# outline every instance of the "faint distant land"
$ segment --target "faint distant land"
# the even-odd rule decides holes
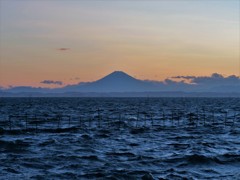
[[[229,86],[225,86],[219,87],[219,86],[208,88],[185,83],[169,82],[161,82],[141,80],[135,78],[121,71],[114,71],[108,75],[96,81],[90,82],[84,82],[74,85],[68,85],[64,87],[52,89],[44,88],[26,87],[28,86],[15,87],[10,89],[4,90],[0,90],[0,97],[17,96],[21,97],[38,96],[40,97],[45,96],[50,97],[55,96],[59,97],[64,96],[70,97],[85,96],[89,97],[93,96],[128,97],[240,97],[240,85]]]

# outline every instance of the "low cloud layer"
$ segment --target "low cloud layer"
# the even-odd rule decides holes
[[[176,76],[171,78],[175,79],[179,79],[188,80],[190,83],[200,85],[233,85],[240,85],[240,78],[234,75],[229,76],[225,77],[223,75],[216,73],[214,73],[210,76]]]
[[[53,92],[51,93],[58,92],[121,92],[148,92],[152,91],[155,92],[160,91],[164,92],[168,91],[173,92],[173,91],[192,92],[213,92],[234,93],[232,92],[240,93],[240,77],[235,75],[225,76],[214,72],[211,76],[177,76],[168,78],[163,81],[139,80],[127,75],[127,74],[123,75],[122,79],[118,77],[119,78],[115,79],[114,75],[110,80],[105,78],[93,82],[81,83],[63,86],[65,84],[61,81],[48,80],[44,80],[40,83],[50,85],[57,85],[61,87],[49,88],[21,87],[22,86],[14,87],[9,87],[6,91],[13,92]]]
[[[63,82],[61,81],[45,80],[40,82],[40,83],[44,84],[48,84],[59,85],[63,85]]]

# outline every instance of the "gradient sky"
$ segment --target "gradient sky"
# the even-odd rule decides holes
[[[168,77],[180,75],[184,76],[189,75],[200,76],[209,75],[215,72],[225,75],[239,75],[240,17],[240,0],[164,0],[155,1],[133,0],[125,1],[107,0],[99,1],[53,0],[0,0],[0,86],[5,87],[10,86],[46,86],[39,82],[45,80],[62,81],[66,84],[72,84],[82,81],[91,81],[96,80],[115,70],[121,70],[139,79],[163,80]]]

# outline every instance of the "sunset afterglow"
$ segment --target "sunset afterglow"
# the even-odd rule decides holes
[[[203,1],[199,0],[193,1],[184,0],[160,1],[68,1],[60,0],[56,1],[0,0],[0,87],[6,87],[10,86],[59,87],[69,84],[75,84],[79,82],[94,81],[116,70],[120,70],[128,73],[138,79],[147,79],[159,81],[175,76],[209,76],[213,73],[218,73],[225,76],[234,75],[239,76],[239,50],[240,38],[239,13],[240,1],[236,0],[213,0]],[[43,84],[44,80],[51,83]]]

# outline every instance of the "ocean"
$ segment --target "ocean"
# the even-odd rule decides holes
[[[240,98],[32,98],[0,98],[0,179],[123,179],[200,179],[240,179]]]

